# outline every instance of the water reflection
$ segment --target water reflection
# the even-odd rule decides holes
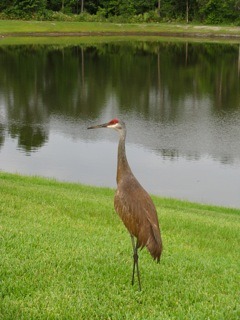
[[[239,145],[240,131],[240,53],[238,45],[156,42],[135,42],[131,43],[127,42],[74,46],[46,46],[42,45],[22,46],[0,46],[0,144],[1,158],[8,154],[8,148],[14,140],[18,142],[15,149],[28,156],[21,160],[36,162],[36,157],[41,158],[45,147],[52,145],[55,132],[69,140],[80,141],[107,140],[116,141],[116,137],[107,131],[88,134],[86,127],[93,122],[104,122],[117,115],[127,121],[130,152],[136,145],[155,155],[158,160],[175,161],[179,165],[183,158],[196,164],[203,159],[212,159],[219,163],[240,168],[240,149]],[[85,156],[86,150],[82,150],[74,170],[79,170],[79,163]],[[1,168],[12,171],[2,160]],[[61,157],[66,157],[66,142]],[[50,156],[46,155],[45,164],[50,161]],[[18,170],[18,166],[15,162],[12,169]],[[92,159],[99,159],[96,151]],[[91,180],[79,179],[83,182],[91,183]],[[69,155],[73,155],[75,150],[68,150]],[[18,158],[18,151],[14,151],[14,157]],[[68,170],[61,165],[62,171]],[[42,167],[37,163],[36,168]],[[109,158],[111,150],[107,152]],[[33,151],[36,155],[33,160]]]

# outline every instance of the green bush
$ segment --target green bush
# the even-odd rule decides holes
[[[160,18],[158,12],[154,10],[155,11],[149,11],[144,13],[143,16],[144,22],[159,22],[160,20]]]
[[[142,14],[137,14],[139,15],[135,15],[130,18],[130,23],[140,23],[144,22],[144,19]]]
[[[108,22],[115,23],[129,23],[130,19],[130,17],[128,16],[123,16],[117,15],[119,16],[109,16],[107,20]]]
[[[94,15],[90,15],[90,14],[86,12],[82,12],[84,13],[80,13],[77,17],[77,20],[81,22],[96,22],[97,20],[96,16]]]
[[[99,8],[96,14],[96,18],[97,18],[99,22],[104,22],[108,19],[106,19],[107,14],[106,9],[102,8],[99,7]]]
[[[52,15],[50,20],[61,21],[72,21],[76,20],[73,15],[66,14],[62,12],[58,11],[60,12],[52,12]]]

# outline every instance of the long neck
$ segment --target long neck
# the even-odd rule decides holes
[[[121,133],[120,136],[118,147],[118,154],[117,173],[117,183],[119,183],[123,176],[127,173],[131,173],[131,170],[128,163],[125,150],[125,143],[126,133],[125,131]]]

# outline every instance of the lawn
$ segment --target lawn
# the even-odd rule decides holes
[[[90,22],[73,22],[51,21],[26,21],[0,20],[0,35],[4,36],[30,34],[34,33],[45,34],[67,34],[78,33],[84,35],[99,35],[108,33],[121,35],[122,34],[139,34],[174,36],[194,37],[198,36],[203,37],[225,37],[240,38],[240,27],[234,26],[209,26],[189,24],[163,23],[149,23],[131,24]]]
[[[137,285],[131,286],[132,258],[131,243],[129,235],[113,208],[114,190],[60,182],[36,177],[28,177],[0,172],[0,319],[132,319],[240,319],[239,293],[240,273],[240,210],[229,209],[202,205],[168,199],[153,197],[159,216],[164,246],[164,251],[159,265],[154,262],[145,248],[140,253],[140,269],[142,281],[142,292],[138,291]]]

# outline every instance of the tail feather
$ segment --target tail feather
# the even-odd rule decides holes
[[[151,227],[151,230],[150,235],[146,244],[146,246],[147,248],[154,260],[157,260],[158,263],[160,260],[161,255],[162,251],[162,245],[161,236],[158,228],[158,233],[155,229],[154,231],[154,227]]]

